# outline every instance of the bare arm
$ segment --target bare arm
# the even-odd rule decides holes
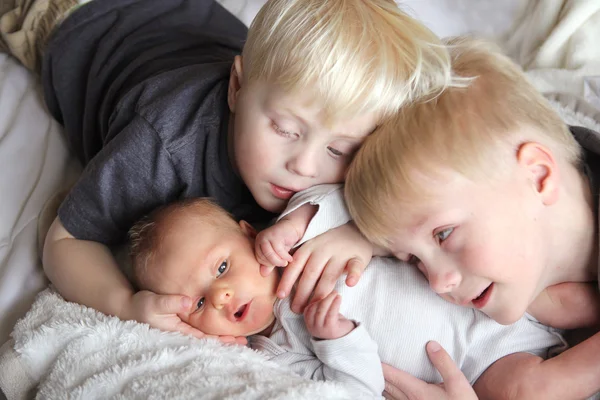
[[[528,312],[532,315],[539,321],[546,325],[562,329],[570,329],[592,327],[596,327],[600,326],[600,292],[598,291],[597,282],[566,282],[548,287],[542,292],[528,308]]]
[[[600,390],[600,332],[590,338],[555,357],[544,361],[539,357],[525,353],[516,353],[505,357],[497,361],[487,369],[473,386],[480,399],[538,399],[549,400],[584,399],[591,396]]]
[[[64,227],[58,217],[52,223],[45,242],[43,254],[43,264],[45,273],[63,297],[67,300],[88,306],[106,314],[116,316],[122,319],[131,319],[127,314],[128,306],[131,302],[134,291],[131,285],[125,276],[120,270],[108,247],[96,242],[79,240],[75,239]]]
[[[44,270],[61,295],[66,299],[95,309],[105,314],[116,316],[123,320],[134,320],[148,324],[155,328],[170,331],[176,331],[198,337],[207,337],[204,333],[184,322],[178,315],[188,312],[192,302],[188,297],[180,295],[160,295],[146,290],[136,292],[118,266],[109,249],[100,243],[75,239],[64,227],[57,217],[47,235],[43,255]],[[219,339],[224,342],[246,343],[246,339],[242,337],[220,336]]]

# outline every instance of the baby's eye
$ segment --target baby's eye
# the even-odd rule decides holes
[[[452,233],[454,229],[455,228],[447,228],[437,233],[436,235],[439,239],[441,243],[442,242],[448,239],[448,238]]]
[[[346,155],[342,152],[330,146],[327,147],[327,148],[334,156],[339,157]]]
[[[203,307],[205,303],[205,299],[206,298],[202,297],[198,300],[197,306],[197,310],[201,310]]]
[[[224,272],[225,273],[228,267],[228,263],[227,260],[224,260],[219,266],[217,270],[217,278],[221,276]]]

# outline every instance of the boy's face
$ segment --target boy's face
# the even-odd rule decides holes
[[[406,219],[397,226],[389,249],[399,258],[417,266],[429,281],[431,287],[446,300],[464,306],[479,309],[498,322],[504,324],[510,324],[522,317],[529,305],[543,288],[541,282],[547,259],[544,233],[537,222],[540,217],[542,203],[529,183],[519,172],[492,182],[474,182],[455,172],[448,172],[435,179],[426,178],[431,196],[420,202],[416,209],[405,210]]]
[[[261,82],[242,84],[241,73],[241,61],[236,58],[230,83],[229,104],[234,117],[232,131],[230,128],[230,146],[236,168],[258,204],[270,212],[280,212],[295,193],[318,184],[343,182],[346,170],[353,156],[365,138],[374,130],[377,121],[375,115],[367,114],[325,125],[322,116],[321,108],[310,103],[308,97],[287,95],[276,86]]]
[[[149,278],[150,285],[155,292],[162,294],[182,294],[191,297],[194,302],[189,314],[181,315],[182,320],[208,334],[223,335],[244,336],[260,332],[266,328],[274,321],[273,306],[276,299],[275,292],[279,277],[275,272],[264,278],[259,271],[260,266],[255,257],[253,241],[254,232],[250,226],[242,222],[242,232],[228,228],[219,228],[200,222],[198,217],[178,217],[161,244],[161,248],[155,260],[157,266]]]

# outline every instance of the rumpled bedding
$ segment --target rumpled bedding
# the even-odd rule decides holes
[[[247,347],[222,345],[217,340],[201,340],[171,332],[163,332],[133,321],[122,321],[115,317],[109,317],[89,308],[65,301],[51,287],[39,294],[28,315],[17,323],[13,332],[14,341],[9,342],[0,353],[0,385],[9,399],[26,399],[32,392],[37,392],[37,398],[46,399],[68,398],[85,400],[115,398],[132,399],[306,399],[354,399],[353,393],[337,383],[305,380]]]
[[[32,304],[37,293],[48,286],[39,262],[37,232],[38,216],[46,199],[75,180],[81,168],[69,154],[59,126],[45,110],[36,79],[11,58],[0,53],[0,344],[6,340],[19,318],[23,317]],[[600,47],[596,44],[600,34],[599,2],[595,0],[493,1],[469,0],[403,0],[401,4],[441,36],[480,32],[497,40],[515,60],[523,66],[534,85],[548,97],[567,123],[578,124],[600,131],[600,103],[598,99],[600,68]],[[229,382],[233,375],[232,371],[247,372],[237,386],[261,387],[253,370],[255,364],[268,371],[270,367],[256,354],[221,346],[217,343],[197,341],[197,360],[187,359],[208,377],[194,382],[193,373],[183,385],[208,385],[213,380]],[[34,382],[60,376],[60,361],[82,366],[89,361],[84,358],[77,364],[75,347],[50,355],[52,346],[38,340],[36,350],[46,361],[36,373],[27,372]],[[265,0],[219,0],[224,5],[248,25]],[[157,333],[147,328],[136,327],[136,334],[128,333],[114,321],[114,332],[122,332],[122,341],[136,336],[141,343],[147,335],[186,347],[193,342],[188,338]],[[90,342],[116,356],[115,341],[102,344],[101,332],[87,330]],[[48,312],[46,320],[38,327],[44,340],[60,340],[52,329],[53,312]],[[87,313],[87,322],[83,319],[72,319],[73,327],[95,326],[106,318]],[[26,330],[16,330],[13,339],[23,344],[18,351],[26,351]],[[220,392],[207,391],[203,398],[241,397],[221,390]],[[98,383],[115,370],[86,378],[85,385]],[[236,361],[237,369],[217,368],[221,357],[225,360]],[[0,366],[0,387],[12,377]],[[150,352],[145,355],[132,353],[129,361],[146,357],[164,357]],[[149,381],[140,374],[135,385],[149,385]],[[131,398],[134,388],[115,396],[119,398]],[[261,398],[278,398],[274,391]],[[302,387],[301,383],[290,383],[291,387]],[[298,393],[309,393],[308,385]],[[131,348],[140,350],[142,343]],[[6,345],[15,356],[14,348]],[[147,375],[158,380],[159,375]],[[203,364],[201,358],[211,360]],[[250,391],[246,398],[254,398]]]

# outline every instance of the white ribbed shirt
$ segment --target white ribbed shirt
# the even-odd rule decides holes
[[[356,389],[358,398],[379,397],[384,389],[381,361],[390,364],[426,381],[434,383],[441,382],[440,376],[427,358],[425,346],[428,341],[436,340],[443,346],[472,384],[494,362],[506,355],[517,352],[527,352],[546,358],[551,347],[565,345],[560,331],[543,325],[527,316],[509,326],[500,325],[478,310],[458,306],[444,300],[432,291],[423,275],[415,268],[393,258],[374,257],[354,288],[347,287],[341,278],[335,289],[342,295],[341,313],[346,317],[358,322],[359,326],[345,337],[334,340],[313,340],[307,330],[302,316],[291,312],[289,298],[277,302],[274,308],[277,321],[270,338],[255,336],[250,339],[252,347],[267,353],[278,363],[289,366],[300,375],[313,379],[341,381]],[[342,187],[338,185],[321,185],[300,193],[293,198],[282,216],[309,202],[320,206],[300,243],[351,220],[344,204]]]

